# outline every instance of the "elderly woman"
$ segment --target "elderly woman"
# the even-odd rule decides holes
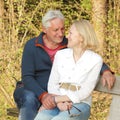
[[[91,103],[92,99],[91,94],[95,87],[98,80],[98,79],[103,62],[102,57],[95,52],[94,51],[96,47],[97,49],[98,42],[93,28],[89,21],[85,20],[78,20],[80,21],[75,21],[70,28],[69,33],[67,37],[68,38],[68,42],[67,49],[60,50],[56,53],[53,64],[48,84],[48,92],[52,94],[53,94],[53,99],[54,99],[57,106],[53,109],[48,110],[44,108],[44,106],[40,107],[39,111],[35,119],[36,120],[88,120],[90,113]]]

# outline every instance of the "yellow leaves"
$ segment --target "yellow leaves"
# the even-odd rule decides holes
[[[94,94],[91,96],[93,96],[93,100],[92,101],[94,102],[92,102],[91,115],[89,120],[106,120],[106,119],[108,115],[110,105],[111,101],[111,95],[103,93],[97,92],[96,91],[92,93]]]

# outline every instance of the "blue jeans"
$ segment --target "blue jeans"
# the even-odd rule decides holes
[[[70,113],[69,115],[68,111],[60,111],[57,107],[51,110],[44,110],[40,112],[38,112],[38,113],[34,120],[88,120],[88,119],[90,115],[90,106],[88,104],[84,103],[80,103],[78,104],[74,104],[75,107],[77,107],[80,111],[81,109],[81,112],[76,109],[76,108],[72,107],[71,111],[70,109]],[[78,116],[74,116],[70,117],[70,114],[76,115]]]
[[[19,120],[34,120],[35,117],[38,111],[38,109],[40,105],[40,104],[37,98],[34,93],[28,90],[24,89],[24,87],[22,88],[18,88],[14,93],[14,98],[17,105],[19,109]]]

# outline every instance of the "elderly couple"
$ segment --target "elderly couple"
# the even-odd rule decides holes
[[[18,83],[14,92],[14,98],[17,105],[19,109],[19,120],[88,120],[90,114],[91,102],[92,100],[91,95],[97,83],[99,75],[101,74],[101,79],[104,87],[107,83],[109,89],[112,87],[115,81],[115,77],[114,75],[107,65],[103,63],[102,57],[94,51],[98,46],[98,42],[94,30],[92,26],[88,20],[83,19],[76,21],[72,24],[66,37],[64,35],[65,30],[64,21],[64,17],[62,13],[58,10],[50,10],[42,17],[42,24],[43,28],[42,31],[38,37],[33,38],[27,42],[24,48],[22,60],[22,80]]]

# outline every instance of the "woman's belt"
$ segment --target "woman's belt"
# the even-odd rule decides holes
[[[80,86],[78,85],[74,85],[71,83],[59,83],[61,89],[62,88],[68,90],[75,91],[80,90]]]

